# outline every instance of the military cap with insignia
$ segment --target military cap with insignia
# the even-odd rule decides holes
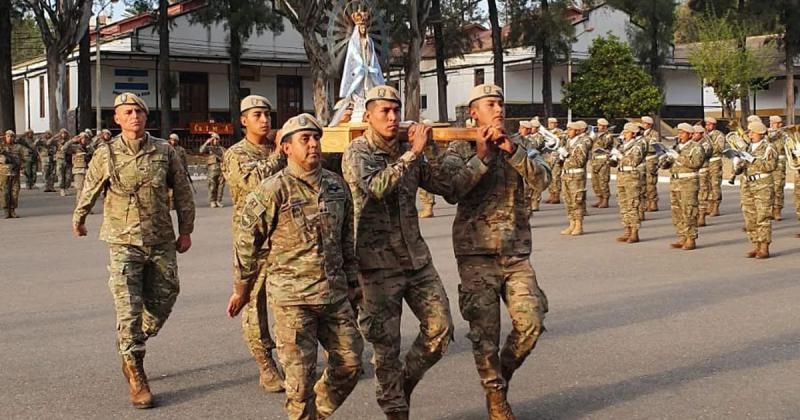
[[[639,125],[635,123],[629,122],[624,125],[623,130],[629,132],[634,133],[638,133],[640,129]]]
[[[541,127],[541,124],[537,117],[535,118],[530,121],[531,128],[537,128]]]
[[[547,119],[547,122],[550,123],[558,123],[558,122],[557,118],[551,117]]]
[[[751,115],[747,117],[747,121],[748,123],[755,122],[761,122],[761,118],[757,115]]]
[[[374,87],[367,92],[365,105],[373,101],[378,100],[384,100],[394,102],[401,105],[400,93],[394,88],[390,86],[386,85],[382,85]]]
[[[608,120],[607,120],[604,118],[599,118],[596,123],[599,126],[608,126],[609,124]]]
[[[705,117],[704,122],[707,123],[713,124],[717,124],[717,122],[716,118],[712,117]]]
[[[149,109],[145,102],[137,95],[133,93],[128,92],[124,92],[119,95],[115,98],[114,105],[115,110],[118,106],[127,105],[135,105],[140,107],[145,113],[149,113]]]
[[[700,133],[705,134],[705,128],[701,125],[695,125],[694,128],[694,133]]]
[[[482,84],[477,86],[476,86],[471,90],[468,103],[468,106],[471,106],[474,101],[488,97],[494,97],[504,99],[504,95],[503,90],[499,87],[495,85],[491,84]]]
[[[289,119],[283,126],[281,130],[282,136],[280,140],[281,144],[284,140],[289,140],[293,134],[303,131],[313,131],[321,134],[323,130],[322,126],[315,117],[307,113],[303,113]]]
[[[777,115],[773,115],[769,117],[769,122],[772,123],[782,123],[783,121],[781,116]]]
[[[694,133],[694,127],[691,125],[687,123],[681,123],[677,126],[677,130],[686,132],[687,133]]]
[[[654,124],[654,121],[652,117],[647,116],[643,116],[642,118],[641,116],[641,122],[646,124],[650,124],[650,125]]]
[[[581,129],[581,125],[576,121],[574,121],[569,123],[568,123],[566,127],[568,129],[572,129],[579,130]]]
[[[272,104],[266,97],[258,95],[249,95],[241,100],[240,105],[240,113],[243,113],[251,109],[256,108],[263,108],[272,111]]]
[[[531,128],[533,127],[530,121],[524,120],[519,122],[519,126],[525,128]]]
[[[748,125],[748,130],[762,135],[766,133],[767,131],[767,127],[760,121],[753,121],[755,122],[750,122]]]

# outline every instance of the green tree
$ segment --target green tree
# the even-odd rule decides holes
[[[563,89],[565,104],[571,107],[578,116],[602,116],[608,118],[618,118],[634,115],[644,115],[652,113],[662,106],[662,95],[653,83],[652,77],[637,65],[632,49],[613,35],[595,39],[589,49],[589,58],[578,65],[577,75],[571,83],[565,85]]]
[[[768,0],[764,5],[766,9],[777,11],[776,22],[780,25],[782,34],[779,40],[779,47],[783,49],[784,57],[783,63],[786,70],[786,80],[785,89],[787,124],[795,124],[794,61],[800,51],[800,0]]]
[[[125,2],[126,8],[124,12],[124,16],[127,17],[136,16],[140,14],[145,13],[153,12],[155,6],[152,0],[130,0]]]

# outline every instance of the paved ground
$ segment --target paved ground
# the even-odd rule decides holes
[[[747,248],[735,189],[726,187],[723,214],[701,231],[697,251],[687,252],[667,248],[674,235],[667,211],[648,215],[638,246],[613,242],[620,230],[616,208],[589,211],[585,237],[569,238],[558,235],[565,222],[562,206],[547,206],[534,217],[534,264],[551,304],[546,333],[531,358],[515,376],[509,396],[520,419],[800,418],[800,281],[798,277],[800,240],[793,237],[800,229],[792,215],[775,226],[774,258],[762,262],[741,257]],[[0,220],[0,233],[4,246],[0,258],[0,418],[200,418],[283,419],[283,395],[264,396],[257,387],[257,372],[241,340],[239,320],[226,319],[224,310],[231,283],[229,224],[231,208],[207,209],[204,188],[199,181],[198,208],[193,250],[179,258],[182,292],[173,315],[160,336],[149,342],[147,366],[160,406],[145,413],[128,408],[125,387],[114,350],[114,316],[106,282],[107,247],[96,239],[101,215],[89,216],[90,238],[72,239],[69,228],[72,199],[22,190],[21,220]],[[485,419],[483,398],[456,302],[457,278],[449,233],[455,208],[439,204],[436,218],[420,222],[451,299],[457,336],[447,356],[427,374],[414,396],[413,419]],[[380,419],[370,369],[335,417],[341,419]],[[416,332],[409,310],[403,324],[403,344],[407,348]],[[663,184],[661,208],[668,208]],[[787,194],[787,209],[793,208],[792,194]]]

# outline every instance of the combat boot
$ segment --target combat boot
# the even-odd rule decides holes
[[[536,212],[540,211],[540,202],[537,200],[533,200],[531,203],[531,204],[530,208],[532,212]]]
[[[638,228],[633,227],[635,228],[631,228],[630,233],[630,235],[626,242],[629,243],[637,243],[640,241],[638,233]]]
[[[719,202],[715,202],[711,204],[713,205],[709,211],[709,215],[713,217],[716,217],[720,215],[719,206]]]
[[[562,235],[570,235],[574,229],[575,227],[575,220],[570,219],[569,224],[570,225],[559,233]]]
[[[682,248],[684,250],[692,250],[696,249],[696,246],[695,239],[691,238],[686,238],[686,239]]]
[[[658,202],[656,201],[650,201],[647,206],[646,212],[655,212],[659,211],[658,204]]]
[[[574,236],[578,236],[583,235],[584,232],[583,227],[583,220],[581,219],[576,219],[574,228],[571,232],[570,235]]]
[[[516,420],[516,419],[507,400],[506,393],[504,390],[491,390],[486,392],[486,401],[488,416],[489,420]]]
[[[216,204],[217,208],[223,208],[224,206],[222,202],[221,201],[217,201]]]
[[[591,206],[594,208],[598,208],[600,205],[602,201],[602,197],[597,196],[597,202],[593,203]]]
[[[16,213],[14,208],[10,208],[8,212],[9,214],[9,218],[19,218],[19,217]]]
[[[428,205],[424,205],[420,211],[418,215],[419,218],[430,218],[434,216],[433,207],[434,206]]]
[[[59,196],[65,197],[67,194],[65,189],[60,189],[59,194],[61,195]]]
[[[685,239],[686,238],[681,237],[677,242],[670,244],[670,247],[677,249],[680,249],[684,247]]]
[[[781,214],[782,210],[781,208],[773,208],[772,217],[773,215],[773,220],[777,221],[781,221],[782,219],[782,218]]]
[[[279,393],[284,391],[283,377],[279,371],[275,362],[271,355],[267,354],[262,356],[256,357],[256,362],[258,363],[259,373],[259,385],[265,393]]]
[[[746,254],[746,257],[749,258],[754,258],[756,257],[758,252],[760,249],[760,243],[754,243],[753,245],[753,249]]]
[[[396,412],[392,412],[386,413],[386,420],[407,420],[409,419],[409,415],[408,411],[394,411]]]
[[[419,382],[419,378],[412,378],[404,375],[403,387],[404,395],[407,404],[410,408],[410,399],[413,391]]]
[[[608,208],[609,206],[609,197],[607,196],[603,196],[605,197],[602,197],[601,201],[597,207],[600,208]]]
[[[8,219],[12,218],[10,209],[6,209],[5,213],[5,217],[3,218]]]
[[[770,258],[769,247],[769,243],[765,242],[762,242],[756,255],[756,258],[761,259],[765,259]]]
[[[697,222],[699,227],[703,227],[707,226],[706,221],[706,213],[707,212],[703,211],[698,214],[698,222]]]
[[[627,242],[631,234],[631,228],[629,227],[625,227],[625,230],[623,235],[619,237],[616,238],[616,241],[621,242]]]
[[[141,409],[151,408],[153,404],[153,399],[145,372],[143,366],[144,352],[136,352],[131,355],[122,355],[122,370],[129,386],[129,399],[134,408]]]

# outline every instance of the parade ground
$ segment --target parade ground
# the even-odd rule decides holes
[[[509,399],[519,419],[787,419],[800,417],[800,244],[792,191],[787,191],[783,222],[775,222],[770,260],[744,259],[750,247],[744,233],[737,188],[725,185],[721,217],[709,218],[693,252],[668,247],[676,239],[669,212],[667,185],[660,184],[660,212],[647,214],[639,244],[618,244],[614,239],[622,232],[615,200],[610,209],[589,209],[584,237],[559,236],[567,221],[562,205],[545,205],[533,217],[533,265],[551,306],[545,322],[548,331],[510,384]],[[87,222],[88,238],[72,238],[70,229],[73,198],[22,189],[18,219],[0,221],[0,367],[0,419],[44,419],[181,418],[284,419],[283,394],[264,395],[258,387],[258,371],[242,340],[240,319],[230,320],[224,312],[232,287],[231,210],[229,197],[222,209],[207,208],[205,182],[197,181],[197,215],[192,249],[179,257],[181,292],[173,313],[160,335],[148,342],[146,366],[157,407],[144,411],[131,409],[115,346],[115,317],[107,282],[108,246],[97,240],[101,219],[99,203]],[[438,199],[435,218],[419,221],[449,295],[456,331],[447,355],[425,376],[412,397],[412,419],[461,420],[485,419],[486,409],[464,322],[458,310],[456,266],[450,234],[456,208]],[[365,346],[365,375],[333,419],[383,419],[375,398],[371,346]],[[406,307],[403,322],[403,349],[409,348],[417,330],[416,320]],[[504,311],[504,336],[510,322]]]

